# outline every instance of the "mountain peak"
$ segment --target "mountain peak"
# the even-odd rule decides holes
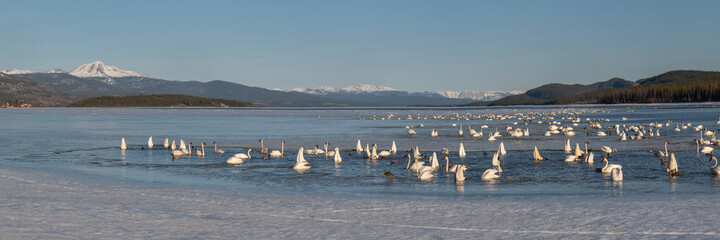
[[[107,65],[100,61],[94,61],[94,62],[87,64],[82,65],[68,74],[79,77],[88,78],[99,77],[103,78],[122,77],[148,77],[134,71],[122,69],[114,66]]]
[[[21,70],[14,68],[10,70],[4,70],[0,71],[0,72],[11,75],[20,74],[26,74],[37,73],[36,71],[30,70]]]
[[[354,93],[369,93],[387,91],[399,91],[390,87],[374,85],[359,84],[357,85],[349,86],[341,89],[342,91]]]

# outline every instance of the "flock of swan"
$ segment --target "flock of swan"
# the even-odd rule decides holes
[[[377,120],[408,119],[447,119],[461,121],[467,121],[479,119],[491,120],[503,120],[507,122],[501,130],[489,131],[489,125],[480,125],[479,131],[466,124],[467,136],[462,123],[451,125],[458,128],[457,137],[480,138],[487,134],[487,141],[494,142],[501,138],[518,139],[531,135],[529,124],[544,124],[548,127],[541,135],[546,136],[563,135],[568,137],[560,149],[566,154],[563,162],[572,163],[582,162],[591,165],[595,162],[595,153],[588,148],[589,142],[584,140],[584,148],[579,147],[581,143],[572,144],[570,138],[576,135],[574,128],[583,128],[588,135],[594,135],[599,137],[614,138],[619,141],[628,141],[653,137],[661,137],[661,129],[670,128],[674,131],[699,131],[699,138],[693,140],[697,147],[697,152],[707,155],[714,164],[710,169],[711,174],[720,176],[720,167],[717,160],[712,154],[715,146],[720,145],[720,140],[716,139],[715,132],[700,125],[694,126],[690,123],[682,123],[670,121],[636,125],[614,124],[603,127],[610,119],[581,119],[579,115],[599,110],[564,110],[555,112],[540,112],[505,114],[459,115],[409,116],[400,117],[391,115],[380,117],[374,116],[367,119]],[[432,180],[440,171],[453,176],[456,182],[461,183],[465,181],[468,168],[465,164],[452,165],[450,161],[450,151],[447,147],[442,149],[444,165],[439,161],[436,151],[426,155],[421,153],[418,145],[403,156],[408,159],[405,169],[423,181]],[[311,148],[300,147],[295,155],[295,163],[292,168],[300,172],[308,170],[312,167],[310,161],[304,159],[306,155],[323,155],[337,165],[343,162],[339,147],[330,148],[330,144],[326,141],[321,149],[318,144]],[[396,158],[398,151],[394,140],[388,150],[379,150],[377,144],[363,146],[359,139],[354,149],[356,156],[361,156],[369,160],[387,159],[394,165],[399,163],[391,159]],[[168,149],[174,159],[187,155],[205,156],[205,141],[195,146],[180,139],[179,143],[164,138],[163,148]],[[481,181],[489,181],[500,180],[503,172],[501,160],[507,153],[504,142],[500,140],[490,162],[491,167],[484,170],[480,176]],[[607,146],[600,146],[602,167],[595,170],[608,176],[613,181],[623,181],[623,165],[609,163],[610,155],[618,150]],[[675,154],[667,150],[669,142],[665,140],[663,149],[651,149],[659,158],[667,173],[671,176],[681,175]],[[285,141],[281,141],[279,150],[268,150],[261,139],[257,158],[263,159],[276,158],[285,158],[289,153],[285,154]],[[245,152],[236,153],[225,160],[226,164],[241,164],[253,158],[252,149],[248,148]],[[529,162],[540,163],[549,159],[542,156],[536,145],[527,156]],[[405,126],[409,137],[419,137],[423,124],[416,126]],[[467,156],[463,142],[458,143],[457,159],[463,161]],[[218,148],[217,142],[213,142],[213,154],[226,154],[225,150]],[[427,136],[434,138],[439,136],[437,129],[432,129]],[[389,179],[394,179],[395,175],[386,169],[383,174]],[[150,136],[145,147],[152,149],[155,144]],[[127,149],[125,139],[121,138],[121,150]]]

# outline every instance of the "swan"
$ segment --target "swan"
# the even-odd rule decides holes
[[[261,142],[260,154],[266,154],[268,153],[268,149],[264,147],[264,143],[263,139],[259,139],[260,144]]]
[[[203,142],[201,142],[201,151],[196,150],[195,152],[197,156],[205,156],[204,145],[206,144]]]
[[[623,176],[622,169],[620,168],[613,168],[611,172],[611,179],[614,181],[623,181]]]
[[[250,153],[252,150],[253,149],[248,149],[248,150],[247,154],[243,153],[239,153],[234,155],[233,157],[236,157],[242,159],[250,159],[251,157]]]
[[[569,139],[565,142],[564,151],[566,154],[570,154],[572,152],[571,143],[570,145],[570,141]]]
[[[218,149],[217,147],[217,143],[215,141],[213,142],[214,146],[214,150],[215,148],[214,152],[217,154],[224,154],[225,152],[226,151],[222,149]]]
[[[602,162],[603,162],[606,164],[599,170],[603,173],[611,173],[612,169],[618,168],[621,169],[622,167],[621,165],[617,164],[609,164],[607,158],[603,158]]]
[[[148,148],[153,148],[154,144],[152,138],[152,136],[150,136],[148,140]]]
[[[463,136],[464,134],[463,133],[462,124],[461,122],[460,127],[458,131],[458,135],[460,136]]]
[[[431,133],[431,137],[436,137],[438,136],[438,132],[437,129],[432,129]]]
[[[581,149],[580,151],[579,145],[577,142],[576,145],[574,152],[574,156],[579,158],[579,157],[583,155],[584,153]]]
[[[298,170],[306,170],[311,168],[312,167],[307,164],[309,163],[308,161],[304,159],[303,152],[304,149],[301,147],[298,152],[296,159],[296,163],[293,167],[293,169]]]
[[[390,151],[392,154],[396,154],[397,152],[397,148],[395,142],[396,141],[392,141],[392,145]]]
[[[712,155],[709,161],[715,161],[714,165],[711,167],[710,168],[712,174],[715,175],[720,175],[720,167],[716,166],[718,165],[718,160],[713,156]]]
[[[175,150],[171,150],[171,155],[175,158],[179,157],[185,154],[182,150],[176,149]]]
[[[490,181],[496,179],[500,177],[499,174],[498,170],[494,168],[489,168],[491,169],[486,169],[482,175],[481,176],[481,180],[488,181]]]
[[[163,145],[165,149],[169,148],[170,144],[169,146],[169,139],[167,138],[165,138]]]
[[[334,151],[335,151],[334,157],[334,161],[336,164],[342,162],[342,159],[340,155],[339,148],[336,147]]]
[[[181,151],[185,154],[189,154],[192,152],[188,149],[191,147],[191,143],[190,142],[188,146],[186,149],[185,145],[183,145],[178,149]],[[181,142],[182,144],[182,140],[181,138]]]
[[[416,146],[413,151],[414,151],[413,154],[414,158],[419,158],[421,155],[419,151],[419,148],[416,144]]]
[[[666,140],[664,143],[664,147],[665,151],[664,152],[662,151],[658,151],[657,155],[660,157],[668,157],[669,155],[668,151],[667,150],[667,145],[669,144]]]
[[[434,176],[434,175],[431,169],[423,169],[423,170],[418,172],[418,178],[421,180],[426,181],[431,180]]]
[[[507,154],[507,150],[506,152],[504,144],[502,141],[499,146],[498,154],[499,152],[500,156],[503,156]]]
[[[358,140],[356,146],[356,150],[358,153],[363,151],[362,144],[361,146],[361,142],[362,141]]]
[[[493,157],[491,161],[491,165],[497,167],[501,166],[500,165],[499,157],[499,153],[495,153],[493,156]],[[497,170],[500,172],[502,172],[502,170],[500,169]]]
[[[186,149],[185,143],[184,142],[182,138],[180,141],[179,149],[181,150]]]
[[[602,146],[601,149],[602,152],[605,153],[609,154],[613,152],[613,149],[608,146]]]
[[[489,141],[493,142],[491,141],[496,141],[496,139],[495,135],[491,134],[489,134],[488,141]]]
[[[714,148],[706,146],[704,147],[699,151],[702,153],[707,155],[712,153],[713,149]]]
[[[457,169],[455,172],[455,181],[457,182],[461,182],[465,180],[466,179],[464,173],[467,169],[468,168],[464,165],[457,165]]]
[[[409,135],[414,135],[417,133],[412,129],[408,128],[407,131]]]
[[[459,154],[458,152],[460,158],[464,158],[466,155],[465,149],[463,143],[460,143],[459,152]]]
[[[324,144],[324,149],[326,158],[327,157],[334,157],[335,155],[335,151],[331,151],[333,150],[328,151],[329,144],[330,143],[326,141]]]
[[[406,169],[412,170],[413,171],[417,171],[422,167],[424,166],[425,162],[421,161],[416,160],[418,159],[412,160],[412,156],[409,154],[407,154],[406,157],[408,157],[408,165]],[[413,162],[411,166],[410,164],[411,160]]]
[[[438,161],[436,152],[433,152],[432,158],[431,156],[429,163],[430,161],[430,166],[433,170],[437,170],[439,167],[439,163]]]
[[[365,151],[367,158],[372,158],[371,150],[370,149],[369,144],[366,144],[365,149]]]
[[[578,157],[574,155],[567,155],[564,161],[567,162],[574,162],[578,161],[579,157]]]
[[[591,150],[589,153],[588,152],[585,159],[586,163],[590,164],[594,163],[594,154]]]
[[[176,145],[175,140],[173,140],[171,145],[170,146],[171,151],[172,150],[176,150]]]
[[[667,169],[666,167],[666,172],[670,173],[671,175],[675,175],[679,173],[678,167],[677,165],[677,161],[675,157],[674,153],[670,153],[670,159],[668,165]]]
[[[281,149],[280,151],[276,150],[273,150],[270,154],[271,157],[283,157],[284,155],[284,147],[285,141],[281,141]]]
[[[542,158],[539,152],[537,147],[535,145],[533,153],[533,157],[535,161],[539,161],[543,160],[543,156]],[[494,159],[493,160],[494,162]]]
[[[124,138],[121,138],[121,144],[120,149],[122,150],[126,150],[127,148],[126,143]]]

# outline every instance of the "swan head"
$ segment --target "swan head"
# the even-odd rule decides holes
[[[448,160],[450,159],[446,156],[442,159],[444,160]]]
[[[603,156],[603,161],[602,159],[601,163],[604,162],[608,162],[607,158]]]
[[[285,144],[285,141],[281,141],[282,144]]]

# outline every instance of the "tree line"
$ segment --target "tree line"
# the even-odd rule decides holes
[[[253,106],[249,103],[234,100],[207,98],[186,95],[160,94],[161,95],[156,94],[152,95],[124,96],[105,96],[90,98],[78,101],[69,105],[69,107],[248,107]]]

